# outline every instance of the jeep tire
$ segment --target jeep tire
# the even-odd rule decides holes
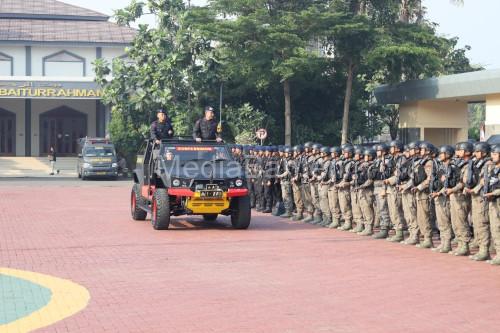
[[[147,213],[147,212],[140,208],[140,206],[144,206],[144,199],[142,198],[139,184],[134,184],[134,185],[131,192],[131,213],[133,220],[142,221],[146,219]]]
[[[251,216],[250,199],[248,195],[243,197],[237,197],[232,199],[230,207],[231,209],[231,221],[233,228],[238,229],[247,229],[250,224]]]
[[[154,194],[152,199],[151,212],[151,222],[155,230],[164,230],[168,229],[170,222],[170,209],[169,198],[166,190],[161,188],[156,190]]]

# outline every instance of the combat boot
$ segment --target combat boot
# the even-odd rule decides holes
[[[433,248],[433,242],[432,237],[425,237],[423,242],[415,245],[417,246],[415,247],[419,248],[428,249]]]
[[[291,217],[291,220],[294,221],[299,221],[304,219],[304,217],[302,213],[298,214],[297,214]]]
[[[312,215],[307,215],[303,221],[305,223],[311,223],[309,222],[313,221],[313,219]]]
[[[285,211],[285,213],[280,215],[280,217],[284,218],[288,218],[292,217],[292,215],[290,211]]]
[[[363,223],[358,222],[356,225],[356,228],[355,228],[351,230],[350,231],[350,232],[357,233],[361,233],[363,231],[364,227]]]
[[[490,264],[493,265],[500,265],[500,255],[497,255],[494,259],[486,261]]]
[[[351,229],[352,227],[352,221],[348,220],[350,221],[346,221],[342,227],[340,227],[340,230],[345,231],[347,231]]]
[[[363,231],[358,233],[359,235],[364,236],[369,236],[373,235],[373,226],[369,224],[366,224],[364,229]]]
[[[489,251],[487,246],[480,246],[479,248],[479,252],[476,254],[472,256],[469,258],[475,261],[485,261],[490,259]]]
[[[465,256],[469,255],[470,251],[469,250],[469,244],[466,242],[459,242],[459,246],[455,252],[452,253],[456,256]]]
[[[403,230],[396,230],[396,232],[394,236],[387,238],[387,241],[392,242],[398,242],[398,243],[404,240],[404,237]]]
[[[270,208],[268,208],[264,210],[263,209],[262,213],[267,213],[265,214],[272,213],[272,209]]]
[[[326,227],[330,225],[332,221],[331,222],[331,218],[327,217],[323,217],[323,219],[320,225],[324,227]]]
[[[339,222],[340,222],[338,219],[334,218],[333,217],[332,222],[328,227],[328,228],[333,229],[337,228],[339,226]]]
[[[403,244],[408,245],[415,245],[419,243],[419,239],[418,234],[410,234],[409,238],[404,241],[400,242]]]
[[[374,239],[384,239],[388,237],[388,230],[386,229],[380,229],[379,232],[378,232],[375,234],[373,236]]]
[[[312,224],[316,224],[314,225],[321,224],[322,220],[321,216],[320,215],[316,215],[318,216],[315,216],[312,222],[310,223]]]

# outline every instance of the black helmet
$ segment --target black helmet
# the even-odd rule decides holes
[[[410,149],[408,145],[404,145],[404,151],[406,152],[410,150]]]
[[[348,153],[353,154],[354,152],[354,147],[351,145],[346,145],[343,149],[343,151],[344,153]]]
[[[433,152],[435,149],[434,145],[431,143],[427,141],[422,141],[419,146],[420,149],[425,149],[431,152]]]
[[[408,149],[410,150],[415,149],[419,149],[419,147],[421,143],[421,141],[413,141],[408,144]]]
[[[463,150],[466,152],[472,153],[474,151],[474,147],[472,143],[467,141],[463,142],[460,142],[456,144],[455,150]]]
[[[313,143],[311,142],[307,142],[304,144],[304,148],[306,149],[310,149],[312,147]]]
[[[336,146],[335,147],[331,147],[330,149],[330,153],[334,153],[338,155],[341,155],[342,153],[342,149],[340,147]]]
[[[443,153],[449,156],[450,157],[454,156],[455,152],[455,150],[452,146],[448,145],[444,145],[439,148],[439,153]]]
[[[326,146],[324,146],[320,148],[320,152],[322,153],[329,154],[330,148]]]
[[[299,152],[299,153],[303,152],[304,148],[300,145],[297,145],[293,147],[293,151],[295,152]]]
[[[377,158],[376,157],[376,151],[372,148],[369,148],[365,149],[363,153],[365,156],[369,156],[373,159]]]
[[[398,140],[394,140],[389,143],[390,148],[391,147],[396,147],[399,151],[403,151],[404,150],[404,146],[402,142]]]
[[[359,146],[354,146],[354,154],[356,154],[363,155],[364,150],[363,147]]]
[[[494,153],[500,153],[500,144],[497,144],[491,147],[491,152]]]
[[[381,143],[376,145],[376,151],[382,151],[386,153],[387,153],[389,149],[387,145],[385,143]]]
[[[284,146],[280,145],[277,147],[277,151],[280,152],[284,152]]]
[[[293,152],[291,151],[293,151],[291,147],[287,146],[285,147],[284,147],[283,151],[284,153],[288,153],[289,154]]]
[[[322,145],[318,143],[314,143],[312,146],[312,149],[315,150],[320,150],[322,147]]]
[[[491,148],[489,144],[485,142],[479,142],[474,145],[474,152],[482,152],[487,154],[490,152]]]

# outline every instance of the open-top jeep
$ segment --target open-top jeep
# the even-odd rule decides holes
[[[231,217],[232,226],[237,229],[247,229],[251,219],[251,209],[244,169],[238,162],[234,160],[225,144],[212,141],[196,142],[191,138],[179,138],[163,140],[158,144],[151,140],[145,142],[138,153],[136,167],[133,174],[134,183],[131,195],[131,212],[133,220],[146,220],[147,213],[151,213],[151,221],[154,229],[161,230],[168,229],[171,216],[190,215],[202,215],[205,221],[215,221],[219,214]]]

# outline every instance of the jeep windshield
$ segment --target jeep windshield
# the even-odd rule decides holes
[[[180,162],[199,161],[209,161],[232,160],[225,146],[207,146],[187,145],[179,146],[169,145],[165,145],[161,147],[160,153],[163,157],[165,161],[176,161]]]
[[[113,147],[94,146],[85,148],[83,155],[86,157],[111,157],[115,155],[115,152]]]

